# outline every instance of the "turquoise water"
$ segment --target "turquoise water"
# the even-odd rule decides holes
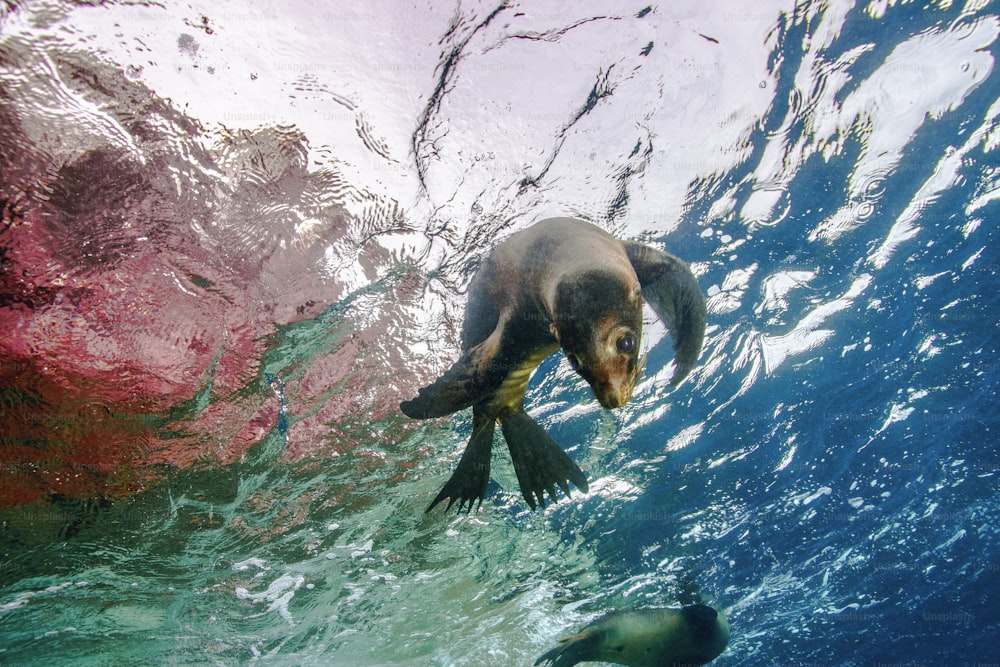
[[[994,665],[1000,596],[997,513],[998,167],[997,11],[990,4],[869,3],[644,6],[554,4],[358,5],[343,9],[25,3],[0,9],[0,100],[3,225],[0,231],[0,410],[0,664],[528,665],[565,635],[610,610],[700,601],[727,610],[733,637],[714,665]],[[690,262],[709,298],[708,335],[700,364],[679,388],[670,388],[670,341],[647,312],[644,375],[629,406],[606,412],[560,355],[543,362],[529,388],[527,408],[587,473],[591,489],[532,514],[521,499],[506,450],[496,447],[486,500],[477,514],[423,513],[457,462],[471,431],[471,414],[426,423],[407,420],[395,407],[455,359],[467,282],[489,247],[509,233],[553,214],[585,217],[621,236],[661,245]]]

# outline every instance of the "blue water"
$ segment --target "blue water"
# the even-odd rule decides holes
[[[716,665],[997,665],[1000,597],[998,405],[1000,122],[996,7],[942,3],[785,3],[610,7],[554,3],[402,7],[370,2],[334,12],[293,4],[279,12],[233,6],[99,7],[29,3],[0,10],[0,117],[11,130],[3,142],[4,262],[56,295],[43,303],[3,283],[5,448],[44,452],[32,467],[4,457],[4,506],[0,511],[0,665],[528,665],[557,641],[608,610],[704,601],[727,611],[733,638]],[[493,480],[478,514],[423,513],[456,464],[472,427],[469,413],[429,423],[412,423],[392,408],[454,359],[466,285],[479,258],[504,235],[551,215],[583,216],[622,236],[660,244],[690,262],[709,298],[708,334],[700,365],[679,388],[669,388],[671,344],[648,312],[644,377],[628,407],[605,412],[560,355],[542,364],[529,389],[527,408],[586,471],[592,489],[533,513],[523,504],[504,447],[494,448]],[[100,387],[143,386],[145,404],[127,403],[131,423],[154,425],[129,465],[155,470],[144,478],[94,476],[86,487],[65,482],[74,434],[122,413],[65,411],[23,377],[95,377],[135,350],[143,367]],[[97,188],[83,213],[60,198],[60,168],[98,149],[103,171],[156,195],[145,198]],[[93,305],[73,311],[58,296],[68,283],[83,285]],[[142,285],[142,298],[118,302],[101,329],[93,318],[132,284]],[[35,440],[10,426],[34,400]],[[170,357],[174,336],[194,342]],[[45,491],[16,503],[14,489]],[[42,261],[24,259],[48,242]]]

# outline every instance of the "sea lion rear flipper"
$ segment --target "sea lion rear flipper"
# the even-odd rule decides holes
[[[484,341],[468,350],[443,374],[431,384],[419,390],[416,398],[400,403],[401,412],[414,419],[426,419],[444,416],[471,406],[486,397],[502,383],[505,370],[503,365],[494,363],[502,341],[503,327],[499,327]]]
[[[667,327],[673,340],[675,353],[675,371],[670,381],[674,386],[686,377],[694,365],[700,353],[704,337],[706,310],[705,299],[696,279],[685,262],[670,254],[636,242],[623,242],[626,252],[640,283],[643,296]]]
[[[454,472],[439,493],[424,512],[430,512],[435,506],[446,498],[449,499],[445,512],[458,500],[458,511],[461,512],[464,504],[468,503],[467,511],[471,512],[473,504],[477,501],[481,504],[489,479],[491,451],[495,429],[495,418],[491,415],[474,414],[472,436]]]
[[[555,488],[557,484],[569,497],[569,481],[584,493],[589,489],[585,475],[575,463],[543,429],[523,411],[515,411],[501,419],[502,431],[508,447],[523,496],[532,510],[536,509],[536,500],[544,509],[544,492],[548,492],[555,503]]]

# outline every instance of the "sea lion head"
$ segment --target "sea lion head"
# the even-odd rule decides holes
[[[551,329],[575,371],[588,382],[601,405],[609,409],[620,407],[630,399],[639,372],[639,346],[642,324],[642,300],[638,279],[609,271],[594,270],[561,281],[556,292],[555,307]]]

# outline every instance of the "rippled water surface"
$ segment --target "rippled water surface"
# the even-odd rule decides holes
[[[1000,100],[996,62],[1000,17],[991,2],[883,2],[447,3],[232,4],[5,2],[0,19],[0,664],[524,665],[606,610],[705,601],[727,611],[733,636],[718,665],[996,665],[1000,594],[998,417]],[[708,297],[709,329],[700,364],[679,388],[670,388],[672,346],[647,311],[644,375],[628,407],[605,411],[560,355],[543,362],[528,392],[528,409],[587,472],[591,490],[532,514],[523,502],[505,449],[497,447],[487,498],[477,514],[423,513],[457,462],[471,430],[470,414],[425,423],[407,420],[397,407],[456,358],[467,282],[491,246],[514,231],[556,214],[583,217],[620,236],[662,246],[689,261]]]

